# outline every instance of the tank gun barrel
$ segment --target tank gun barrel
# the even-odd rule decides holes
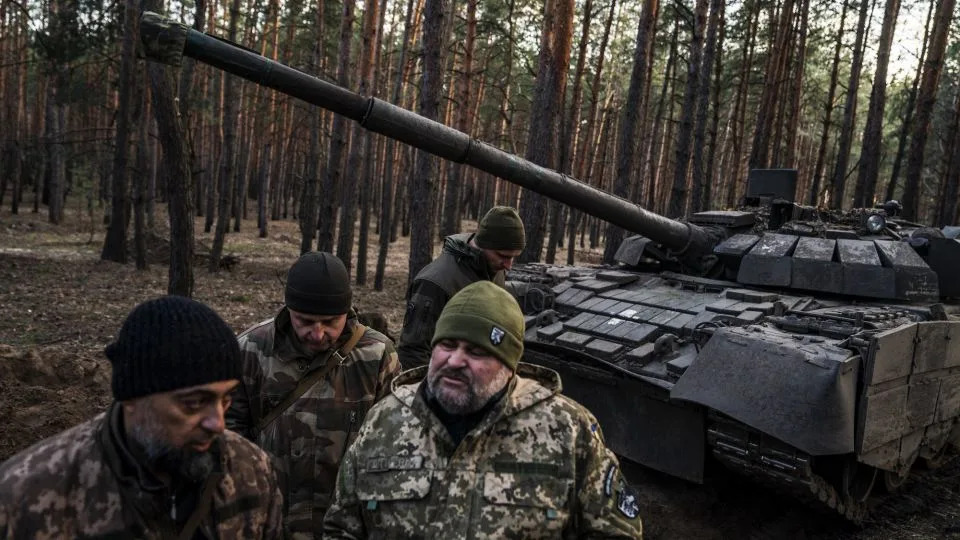
[[[151,12],[144,12],[141,18],[141,39],[144,54],[148,59],[179,66],[184,55],[250,81],[279,91],[354,120],[366,129],[400,141],[437,156],[454,162],[466,164],[636,233],[644,235],[678,253],[695,254],[711,249],[715,241],[707,231],[693,224],[676,221],[648,211],[632,202],[604,192],[556,171],[538,165],[475,139],[464,133],[379,99],[361,95],[272,60],[232,42],[205,34]]]

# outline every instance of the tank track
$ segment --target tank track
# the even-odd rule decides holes
[[[730,469],[774,490],[795,498],[811,507],[832,511],[855,523],[862,523],[868,514],[867,504],[845,497],[827,480],[813,471],[811,456],[729,418],[711,413],[708,419],[707,441],[714,457]]]

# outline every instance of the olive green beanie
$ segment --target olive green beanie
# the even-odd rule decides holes
[[[467,341],[486,350],[515,372],[523,352],[524,318],[519,305],[514,297],[504,289],[490,281],[485,280],[472,283],[455,294],[444,307],[436,325],[431,346],[444,339],[458,339]]]
[[[475,238],[476,246],[483,249],[500,250],[523,250],[525,246],[525,234],[523,222],[514,208],[503,206],[495,206],[489,210],[481,220]]]

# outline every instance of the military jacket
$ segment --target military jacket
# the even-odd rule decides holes
[[[418,273],[408,289],[406,297],[406,310],[398,348],[400,360],[406,370],[428,363],[431,349],[430,345],[437,321],[443,308],[452,296],[471,283],[487,279],[504,287],[505,280],[504,271],[492,273],[480,250],[469,245],[473,233],[462,233],[446,237],[441,254]]]
[[[359,436],[343,461],[333,503],[325,519],[325,535],[330,538],[483,539],[603,538],[640,538],[642,530],[635,494],[623,481],[615,455],[605,447],[596,419],[582,406],[560,394],[559,375],[545,368],[521,364],[502,401],[455,447],[449,434],[429,408],[419,387],[427,368],[405,372],[394,384],[393,393],[371,410]]]
[[[183,510],[180,523],[200,505],[187,508],[176,504],[175,492],[141,468],[116,428],[121,422],[120,405],[114,404],[108,412],[35,445],[11,458],[0,466],[0,539],[57,538],[176,538],[183,529],[178,523],[176,509]],[[210,504],[192,538],[282,538],[282,497],[267,454],[237,434],[226,430],[219,442],[219,468],[208,478],[209,488],[213,490]],[[198,491],[208,485],[201,482]]]
[[[312,353],[300,347],[290,322],[288,311],[284,308],[277,317],[260,323],[240,335],[239,342],[243,357],[243,379],[234,394],[234,401],[227,413],[227,425],[254,441],[273,456],[285,500],[285,520],[288,530],[296,537],[310,538],[313,532],[321,530],[323,517],[329,503],[339,465],[347,447],[355,438],[370,407],[389,392],[390,384],[401,369],[391,340],[373,329],[366,328],[361,338],[345,357],[333,353],[350,338],[357,323],[355,317],[350,317],[338,343],[328,352]],[[301,378],[329,363],[337,363],[330,371],[261,431],[256,430],[258,423],[294,389]]]

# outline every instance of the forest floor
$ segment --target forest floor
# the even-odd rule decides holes
[[[64,225],[49,225],[44,214],[0,212],[0,461],[39,440],[70,427],[105,409],[110,401],[109,366],[102,354],[103,347],[111,341],[129,310],[139,302],[165,294],[167,279],[163,242],[150,246],[153,260],[146,271],[137,271],[132,263],[124,265],[98,260],[104,234],[104,227],[74,206],[68,209]],[[789,539],[960,538],[960,464],[954,463],[919,480],[910,480],[900,493],[874,510],[873,519],[861,528],[799,506],[793,501],[713,467],[704,485],[695,485],[637,466],[623,467],[640,492],[646,539],[785,538]],[[245,221],[240,233],[229,233],[223,253],[237,257],[234,268],[210,274],[201,260],[195,268],[195,298],[215,308],[237,332],[272,315],[282,306],[282,285],[286,270],[299,253],[299,231],[294,221],[270,222],[268,238],[258,239],[255,221]],[[361,311],[374,311],[385,315],[392,335],[398,333],[402,321],[403,299],[407,279],[408,239],[402,237],[391,249],[383,292],[364,286],[355,287],[355,303]],[[212,244],[212,235],[202,233],[202,219],[197,220],[198,253]],[[368,283],[373,284],[377,236],[372,234]],[[597,262],[598,251],[578,253],[581,263]]]

